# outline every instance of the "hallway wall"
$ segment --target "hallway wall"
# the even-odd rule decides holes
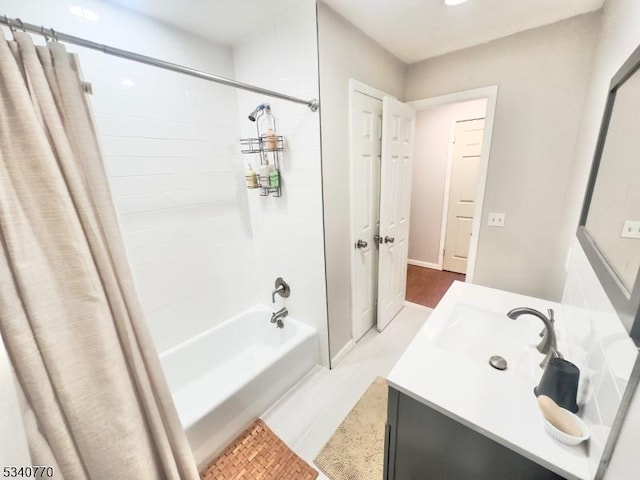
[[[406,100],[416,100],[495,84],[499,87],[474,282],[483,285],[555,300],[560,298],[564,277],[556,256],[565,192],[571,178],[571,164],[600,22],[600,13],[592,13],[517,34],[481,45],[409,65],[405,96]],[[486,225],[488,212],[505,212],[506,219],[504,228],[491,228]]]

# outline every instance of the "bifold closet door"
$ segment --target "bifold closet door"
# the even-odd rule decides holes
[[[380,233],[378,280],[378,305],[377,328],[381,332],[401,310],[405,301],[411,186],[412,161],[415,126],[415,111],[409,106],[392,97],[384,96],[383,101],[383,114],[381,152]]]

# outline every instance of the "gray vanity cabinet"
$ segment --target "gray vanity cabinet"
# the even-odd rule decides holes
[[[402,393],[389,386],[388,418],[386,428],[384,474],[384,480],[542,480],[563,478],[496,442]]]

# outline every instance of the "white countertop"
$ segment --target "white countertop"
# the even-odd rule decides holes
[[[530,315],[524,315],[514,321],[506,317],[506,312],[515,307],[530,307],[545,313],[548,308],[554,308],[559,349],[563,353],[563,305],[539,299],[465,283],[455,282],[401,357],[387,378],[392,387],[556,473],[571,480],[586,480],[591,478],[586,443],[575,447],[566,446],[554,440],[544,431],[543,418],[538,409],[533,391],[543,371],[532,364],[527,378],[518,367],[501,371],[493,369],[486,360],[479,360],[465,353],[444,348],[442,344],[442,332],[450,327],[452,315],[467,308],[476,308],[499,318],[499,314],[504,314],[506,329],[511,328],[508,322],[533,322],[524,326],[527,335],[542,330],[543,323]],[[522,347],[531,352],[533,362],[540,362],[544,356],[533,350],[540,338],[533,334],[529,344]],[[490,337],[496,332],[486,332]]]

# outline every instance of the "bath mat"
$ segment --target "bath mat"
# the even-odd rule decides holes
[[[388,387],[385,379],[377,377],[322,449],[314,461],[315,465],[332,480],[362,480],[383,479],[384,440],[387,411]]]
[[[291,450],[279,437],[275,435],[263,421],[259,419],[246,430],[219,456],[201,473],[201,480],[315,480],[319,473],[311,467]]]

